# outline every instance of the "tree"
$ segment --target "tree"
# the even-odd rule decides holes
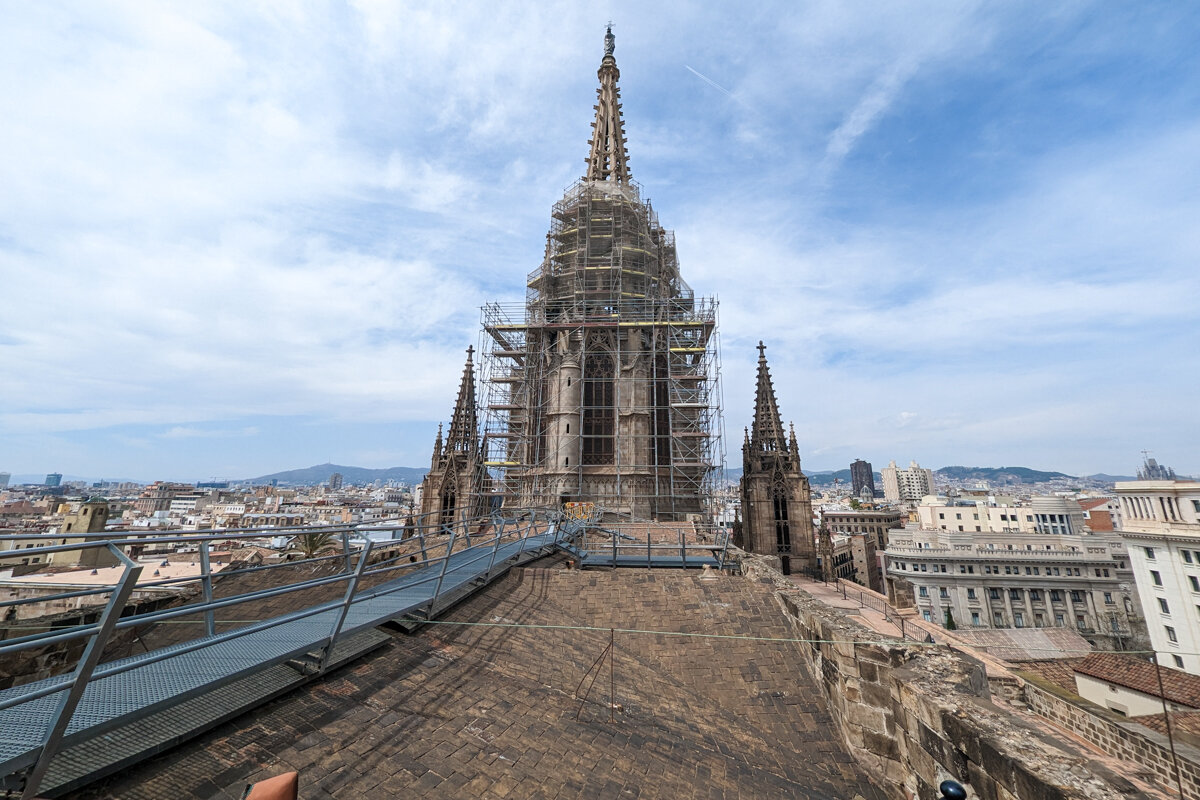
[[[861,507],[861,503],[857,498],[852,498],[849,502],[850,508],[858,511]]]
[[[336,546],[334,534],[327,531],[312,530],[299,533],[292,537],[291,544],[300,550],[306,559],[312,558],[324,551],[332,549]]]
[[[945,619],[944,628],[948,630],[956,630],[957,626],[954,620],[951,609],[947,607],[945,614]]]

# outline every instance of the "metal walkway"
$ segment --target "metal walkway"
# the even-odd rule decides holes
[[[429,544],[430,551],[444,547],[451,555],[427,560],[401,577],[356,592],[373,547],[365,542],[353,571],[346,553],[345,597],[219,634],[215,633],[136,656],[96,665],[98,651],[88,666],[89,652],[85,652],[75,672],[0,691],[0,773],[6,788],[24,791],[22,797],[32,797],[49,769],[53,755],[96,737],[205,695],[297,659],[297,669],[318,675],[337,662],[335,646],[382,623],[407,617],[419,619],[435,615],[514,566],[550,552],[570,534],[571,526],[544,522],[538,528],[531,519],[512,541],[502,541],[504,528],[481,543],[453,552],[454,533],[447,544]],[[110,608],[101,622],[83,632],[92,636],[88,650],[99,647],[112,631],[141,570],[121,554],[133,577],[128,587],[111,587]],[[222,604],[212,600],[211,584],[206,584],[206,604],[191,607],[191,613]],[[243,710],[270,698],[265,696],[244,706]]]

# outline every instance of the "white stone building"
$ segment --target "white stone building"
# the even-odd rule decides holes
[[[1073,627],[1098,649],[1128,650],[1146,642],[1145,630],[1127,554],[1120,538],[1114,534],[986,533],[908,529],[892,531],[885,558],[888,593],[899,605],[914,604],[925,620],[945,625],[948,609],[957,628]]]
[[[1120,503],[1122,529],[1118,532],[1126,542],[1153,647],[1162,664],[1200,675],[1200,482],[1185,480],[1152,480],[1116,483],[1116,490]]]
[[[921,468],[915,460],[910,463],[910,467],[906,469],[897,468],[896,463],[893,459],[887,467],[880,469],[886,501],[897,503],[904,502],[912,504],[919,502],[927,495],[934,494],[934,484],[932,471],[926,468]]]

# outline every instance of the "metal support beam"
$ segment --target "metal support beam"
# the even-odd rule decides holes
[[[454,544],[457,536],[457,532],[452,532],[448,542],[446,553],[433,595],[430,600],[428,614],[429,618],[433,616],[435,604],[440,594],[441,589],[448,567]]]
[[[334,646],[344,624],[346,617],[365,567],[367,565],[374,542],[368,538],[362,550],[352,578],[348,583],[336,621],[332,627],[326,646],[324,647],[320,663],[319,672],[323,674],[327,668]]]
[[[209,541],[202,541],[199,548],[202,582],[203,597],[206,607],[213,602],[213,588],[210,562]],[[215,632],[215,611],[210,607],[205,610],[205,628],[207,636],[213,636]]]
[[[32,800],[49,767],[106,644],[144,568],[130,559],[118,548],[109,543],[108,548],[127,568],[116,585],[102,614],[99,629],[90,640],[81,657],[69,688],[63,695],[55,712],[37,761],[26,778],[21,800]]]

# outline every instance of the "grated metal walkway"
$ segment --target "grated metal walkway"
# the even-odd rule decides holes
[[[68,747],[265,670],[326,644],[342,611],[342,601],[333,601],[281,617],[277,625],[235,638],[212,637],[212,644],[203,645],[204,638],[101,664],[96,671],[70,721],[61,745]],[[557,545],[563,533],[557,530],[498,545],[493,562],[492,546],[469,548],[451,554],[437,592],[441,564],[430,565],[388,582],[361,591],[351,600],[340,634],[341,639],[394,619],[414,614],[436,614],[481,584],[505,572],[509,567],[537,558]],[[52,687],[62,687],[58,691],[0,710],[0,776],[10,776],[35,764],[59,703],[73,680],[69,674],[0,691],[0,703]]]

